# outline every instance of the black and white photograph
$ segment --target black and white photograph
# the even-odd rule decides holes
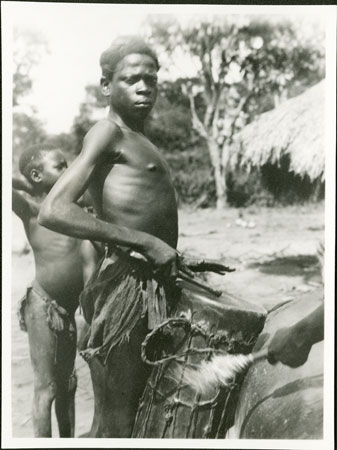
[[[330,450],[334,448],[335,207],[336,119],[336,6],[321,5],[292,6],[77,3],[2,1],[2,210],[3,214],[2,371],[2,448],[262,448]]]

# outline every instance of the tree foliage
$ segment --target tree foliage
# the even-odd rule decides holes
[[[266,99],[264,108],[272,106],[271,97],[274,101],[274,106],[288,96],[288,90],[296,84],[305,85],[323,76],[323,54],[319,47],[303,41],[297,37],[297,31],[290,22],[282,22],[274,23],[269,20],[238,16],[219,16],[206,18],[197,16],[189,23],[181,24],[175,17],[161,16],[150,16],[147,22],[147,34],[160,55],[167,54],[166,67],[168,73],[172,72],[175,62],[184,60],[190,71],[189,77],[185,76],[181,88],[189,100],[193,128],[206,141],[214,174],[218,207],[223,207],[225,203],[227,159],[233,136],[261,110],[261,98]]]
[[[41,60],[48,50],[47,44],[43,36],[34,31],[14,29],[13,40],[13,60],[14,64],[13,81],[13,147],[12,151],[14,168],[16,168],[19,157],[23,150],[31,145],[40,143],[46,139],[46,133],[42,122],[37,116],[35,108],[30,105],[22,105],[24,98],[31,90],[33,85],[32,74],[33,69]]]
[[[156,105],[147,123],[146,132],[150,139],[156,145],[164,152],[168,154],[179,152],[191,147],[194,135],[191,123],[191,118],[189,112],[189,101],[182,91],[180,80],[173,82],[164,82],[160,87]]]
[[[178,79],[174,81],[166,81],[161,84],[156,105],[146,126],[146,134],[153,143],[164,153],[170,169],[174,185],[177,192],[180,204],[197,204],[201,206],[214,206],[215,192],[214,180],[212,174],[212,168],[204,141],[192,128],[188,97],[182,92],[182,84],[184,80]]]
[[[82,148],[83,140],[86,134],[98,119],[102,118],[104,113],[104,109],[106,106],[106,100],[101,93],[100,86],[98,85],[88,85],[85,89],[85,99],[81,104],[79,110],[79,114],[75,117],[71,131],[74,138],[74,153],[78,154]]]
[[[27,102],[27,95],[31,92],[34,82],[33,72],[48,52],[48,44],[44,36],[36,32],[29,29],[15,29],[13,37],[14,46],[13,57],[14,64],[13,83],[13,147],[12,151],[14,168],[15,172],[17,169],[17,164],[22,151],[32,145],[39,144],[43,142],[50,143],[61,149],[66,155],[69,160],[73,159],[76,140],[72,133],[62,133],[54,135],[49,134],[45,131],[44,124],[39,118],[35,107]]]
[[[160,83],[157,103],[146,126],[146,134],[164,153],[170,167],[176,188],[181,202],[205,206],[214,204],[225,191],[229,202],[240,205],[265,195],[265,201],[270,204],[277,193],[272,192],[262,178],[268,177],[264,170],[263,175],[255,174],[251,181],[244,174],[230,173],[226,165],[226,157],[235,133],[261,113],[273,108],[287,97],[298,94],[324,76],[324,54],[318,35],[315,42],[303,37],[293,23],[242,17],[222,17],[196,18],[192,23],[182,24],[171,16],[150,17],[147,23],[147,35],[156,48],[166,78]],[[72,128],[72,146],[77,154],[81,149],[84,136],[95,122],[106,115],[106,104],[98,85],[88,85],[85,90],[85,96]],[[268,193],[262,194],[263,189],[269,189]]]
[[[71,133],[58,133],[60,134],[51,135],[47,135],[44,141],[49,144],[53,145],[55,148],[59,148],[65,155],[68,162],[73,160],[77,154],[75,150],[76,148],[76,141],[75,136]]]
[[[23,150],[28,147],[32,145],[38,144],[44,141],[46,137],[46,134],[42,123],[32,112],[31,114],[24,112],[13,112],[13,147],[12,151],[13,159],[13,164],[16,166],[19,158]]]
[[[29,93],[33,85],[32,76],[32,71],[36,65],[40,62],[44,55],[48,53],[48,46],[44,36],[35,31],[28,29],[21,29],[15,28],[13,32],[13,44],[14,42],[13,55],[14,70],[13,77],[13,106],[19,105],[22,98]]]

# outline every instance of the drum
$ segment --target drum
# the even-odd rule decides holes
[[[242,376],[237,377],[228,389],[216,388],[206,394],[199,394],[184,381],[184,371],[186,367],[198,367],[201,361],[209,359],[215,353],[246,353],[250,352],[263,326],[265,318],[264,310],[224,293],[219,298],[185,281],[180,282],[181,295],[173,315],[149,334],[143,343],[143,358],[153,369],[140,402],[132,436],[134,438],[217,438],[224,437],[228,428],[232,426],[234,419],[234,412]]]
[[[265,359],[253,364],[247,373],[240,392],[235,418],[235,426],[231,433],[233,438],[270,439],[322,439],[323,433],[323,340],[312,347],[306,363],[296,368],[292,368],[280,363],[271,366]],[[317,308],[323,298],[323,290],[317,290],[285,304],[268,314],[264,328],[255,346],[254,351],[266,348],[270,340],[279,328],[292,325]]]

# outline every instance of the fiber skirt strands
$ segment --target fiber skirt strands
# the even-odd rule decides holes
[[[81,295],[80,301],[86,321],[91,324],[86,349],[80,353],[88,362],[95,355],[105,364],[112,348],[128,340],[131,332],[140,319],[147,317],[148,329],[152,329],[167,318],[167,289],[159,282],[154,279],[149,263],[138,257],[134,257],[123,251],[115,249],[103,257]]]
[[[142,352],[143,360],[154,367],[143,394],[139,406],[132,437],[137,438],[223,438],[229,428],[233,425],[236,403],[243,375],[239,375],[228,388],[214,388],[212,392],[200,394],[187,383],[183,373],[186,368],[198,368],[202,361],[207,361],[213,354],[242,353],[250,352],[263,326],[266,314],[263,310],[242,300],[237,299],[224,293],[219,299],[186,281],[179,281],[181,294],[173,312],[169,318],[159,325],[148,335],[143,343]]]

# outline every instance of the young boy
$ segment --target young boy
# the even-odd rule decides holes
[[[39,222],[50,229],[78,238],[100,241],[107,244],[106,256],[98,266],[92,279],[82,296],[81,301],[86,319],[91,323],[90,337],[85,355],[90,365],[95,398],[95,415],[90,435],[97,437],[130,437],[140,395],[144,388],[148,373],[141,360],[141,344],[147,332],[166,318],[173,300],[172,286],[179,270],[189,272],[176,251],[178,232],[177,208],[175,193],[167,165],[159,151],[144,135],[144,123],[156,100],[158,62],[155,53],[140,38],[126,37],[117,39],[102,55],[100,61],[102,72],[101,85],[103,95],[109,100],[110,110],[107,118],[95,124],[85,137],[81,153],[50,192],[40,211]],[[87,187],[91,195],[98,218],[91,216],[75,204]]]
[[[41,204],[52,187],[68,166],[61,150],[45,145],[38,145],[28,149],[20,156],[19,167],[23,177],[13,177],[13,186],[12,209],[22,221],[29,242],[33,250],[35,262],[35,278],[21,302],[19,310],[20,327],[28,332],[30,352],[34,375],[33,424],[35,437],[51,437],[51,406],[54,399],[60,437],[74,437],[74,399],[76,388],[76,377],[74,367],[76,352],[76,329],[74,314],[78,304],[79,295],[83,288],[83,276],[81,246],[82,241],[49,230],[39,225],[37,219]],[[96,256],[91,252],[91,263],[88,250],[86,253],[86,272]],[[25,191],[28,195],[17,191]]]

